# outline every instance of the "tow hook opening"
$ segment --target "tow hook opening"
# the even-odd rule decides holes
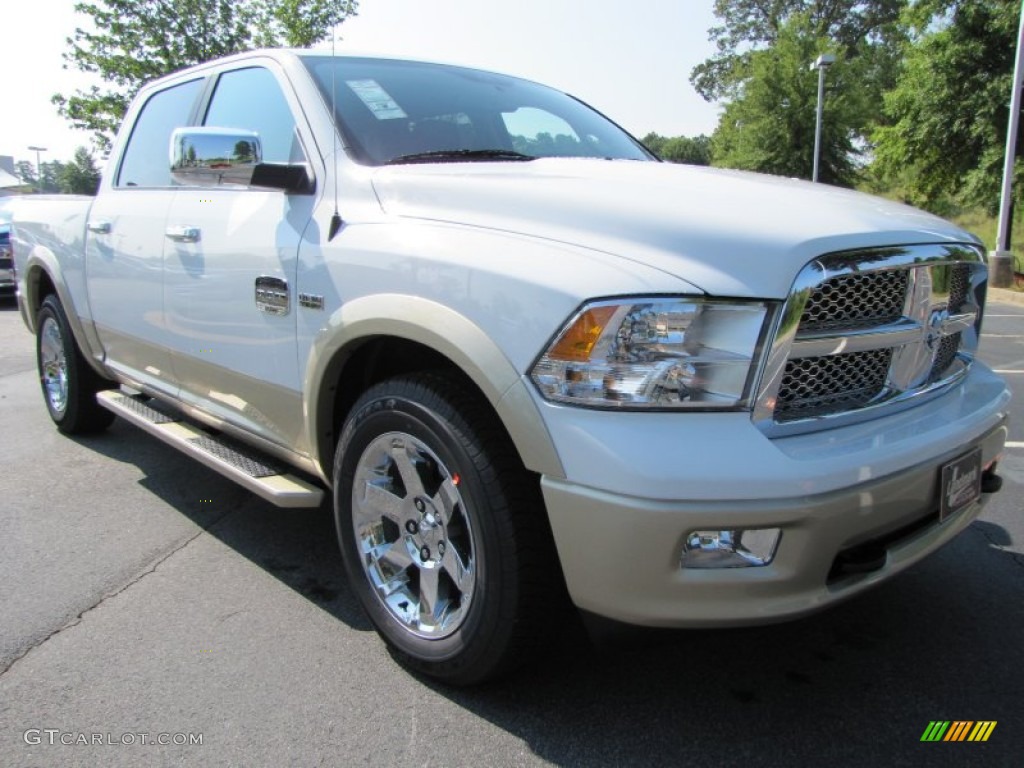
[[[887,549],[883,544],[876,542],[869,542],[846,550],[839,553],[834,562],[829,577],[830,581],[849,575],[868,573],[882,569],[886,565],[887,555]]]
[[[937,523],[939,516],[937,511],[877,538],[848,547],[839,552],[833,562],[826,581],[830,585],[848,578],[864,575],[884,568],[887,562],[889,549],[911,539],[924,530]]]

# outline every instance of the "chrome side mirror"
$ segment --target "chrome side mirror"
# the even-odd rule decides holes
[[[229,186],[281,190],[287,193],[310,194],[315,191],[315,185],[306,163],[265,163],[262,159],[262,145],[258,133],[244,129],[212,127],[177,128],[172,134],[170,150],[171,176],[175,183],[186,186],[208,187],[225,185]]]
[[[177,128],[172,134],[170,152],[171,176],[175,183],[186,186],[218,186],[222,185],[251,186],[255,169],[262,162],[262,148],[258,133],[249,130],[207,127]]]

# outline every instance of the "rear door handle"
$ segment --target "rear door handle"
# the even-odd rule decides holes
[[[164,235],[173,241],[184,243],[194,243],[200,241],[200,229],[196,227],[186,226],[168,226]]]
[[[100,220],[90,220],[87,224],[88,231],[97,234],[110,234],[112,227],[110,221]]]

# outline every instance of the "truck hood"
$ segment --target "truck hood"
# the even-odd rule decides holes
[[[372,181],[382,206],[388,214],[499,230],[566,243],[607,253],[654,267],[688,282],[711,295],[784,299],[799,269],[824,253],[868,247],[926,243],[977,243],[976,239],[948,222],[913,208],[837,187],[745,172],[658,163],[580,159],[540,159],[529,162],[408,165],[381,168]]]

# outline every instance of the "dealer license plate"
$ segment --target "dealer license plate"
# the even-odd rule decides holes
[[[981,449],[978,448],[941,467],[941,478],[940,521],[944,520],[979,499],[981,494],[982,457]]]

